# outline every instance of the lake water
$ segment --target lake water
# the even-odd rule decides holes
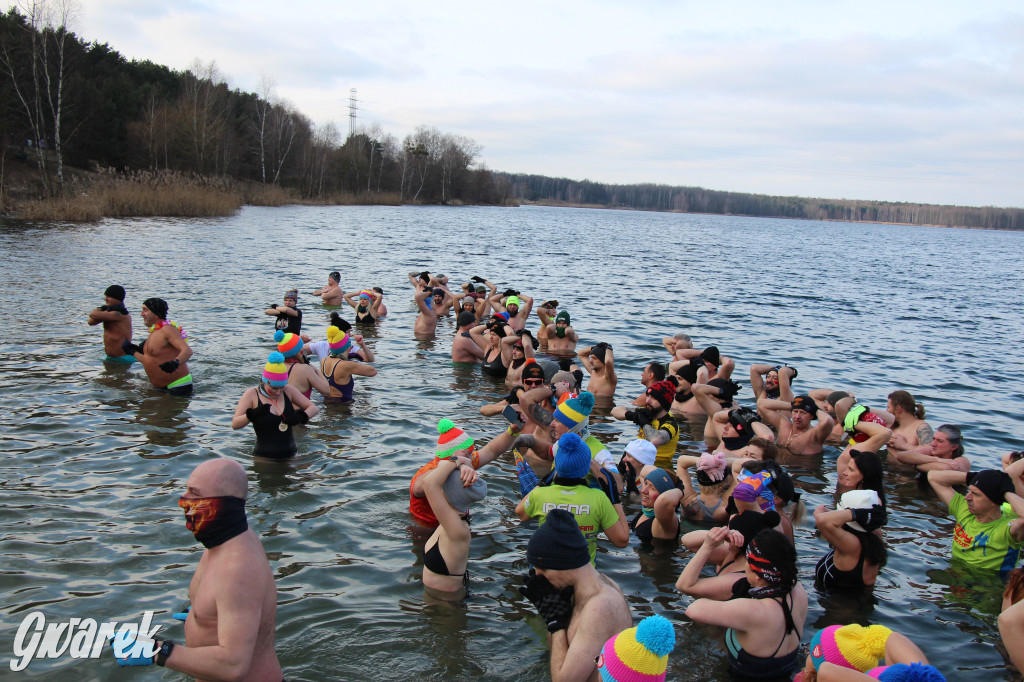
[[[640,370],[651,359],[666,359],[659,338],[686,330],[699,348],[714,343],[737,361],[741,403],[751,398],[745,370],[753,362],[787,362],[800,370],[796,388],[849,387],[869,405],[883,406],[888,392],[904,387],[927,407],[930,424],[959,423],[975,468],[997,465],[1000,453],[1021,447],[1022,233],[555,208],[248,207],[232,219],[109,220],[95,225],[0,225],[2,333],[0,392],[11,399],[0,435],[4,527],[0,542],[0,676],[8,677],[15,629],[29,612],[41,609],[49,619],[137,620],[146,609],[161,611],[162,635],[183,640],[182,627],[169,616],[181,607],[202,548],[185,529],[177,501],[189,472],[208,456],[225,455],[242,461],[250,475],[249,519],[268,552],[279,592],[277,651],[289,679],[547,679],[547,648],[543,623],[516,590],[533,524],[519,524],[512,511],[519,491],[509,458],[485,470],[490,496],[474,509],[470,597],[460,605],[429,602],[419,579],[422,542],[409,531],[408,478],[433,454],[438,419],[448,417],[478,440],[487,441],[505,427],[501,418],[482,419],[477,408],[506,391],[478,371],[450,363],[451,319],[442,319],[433,343],[413,339],[415,311],[405,273],[424,269],[450,274],[454,283],[476,274],[544,300],[555,297],[568,310],[584,344],[605,340],[615,345],[619,403],[640,394]],[[821,626],[852,621],[882,623],[912,636],[951,680],[1012,679],[996,646],[1000,579],[950,569],[951,521],[942,505],[904,473],[889,471],[889,559],[872,596],[858,601],[827,598],[812,589],[814,564],[826,549],[809,520],[795,530],[803,580],[812,596],[805,641]],[[381,285],[391,313],[367,340],[378,356],[378,377],[358,379],[354,403],[325,408],[298,442],[299,455],[290,466],[252,465],[252,429],[231,431],[230,419],[241,392],[254,385],[271,348],[272,322],[262,308],[297,286],[306,331],[321,339],[327,316],[309,294],[336,268],[346,290]],[[84,323],[110,283],[124,284],[133,314],[150,295],[168,299],[171,314],[192,336],[196,392],[187,400],[152,390],[140,367],[103,366],[100,330]],[[636,619],[660,612],[677,624],[670,679],[715,680],[728,677],[719,632],[688,622],[673,584],[689,555],[658,553],[633,542],[622,550],[603,543],[597,565],[623,588]],[[98,660],[37,661],[21,676],[74,680],[139,679],[139,671],[118,669],[107,655]],[[809,508],[833,502],[836,450],[829,448],[823,459],[791,465]],[[592,429],[617,456],[634,432],[631,424],[597,420]],[[680,451],[702,447],[683,438]],[[136,339],[146,331],[136,313]]]

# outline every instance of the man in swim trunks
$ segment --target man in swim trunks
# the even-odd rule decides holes
[[[161,665],[198,679],[241,679],[260,682],[281,682],[283,673],[274,646],[277,598],[273,574],[260,539],[248,526],[245,511],[247,480],[244,468],[230,458],[206,460],[193,470],[179,504],[185,511],[185,525],[205,547],[189,588],[190,607],[185,620],[185,644],[176,644],[170,640],[158,640],[154,656],[135,655],[132,661],[117,658],[119,665]]]
[[[757,401],[758,412],[778,431],[776,442],[794,455],[816,455],[823,453],[823,445],[831,433],[834,423],[831,416],[823,410],[819,409],[816,403],[809,395],[795,396],[792,402],[762,398]],[[817,419],[817,423],[812,425],[813,419]]]
[[[190,395],[193,389],[192,378],[187,363],[193,353],[186,340],[187,335],[181,327],[174,323],[167,321],[168,305],[163,299],[149,298],[142,305],[142,316],[144,323],[148,326],[150,334],[146,341],[139,347],[126,340],[122,346],[123,350],[141,362],[151,382],[158,388],[164,388],[173,395]]]
[[[132,339],[132,322],[130,314],[124,305],[125,293],[124,288],[118,285],[112,285],[104,291],[105,304],[93,310],[88,317],[88,324],[92,326],[102,324],[104,332],[104,346],[106,354],[105,361],[127,364],[134,362],[135,358],[122,350],[123,343]]]
[[[331,307],[341,307],[343,300],[343,290],[339,287],[340,279],[340,274],[337,270],[328,275],[327,286],[313,291],[313,295],[321,297],[324,306]]]
[[[269,306],[265,311],[265,315],[274,316],[277,318],[275,322],[275,330],[280,330],[297,335],[301,333],[302,311],[297,308],[297,290],[288,290],[284,295],[284,304],[280,306],[274,305]]]
[[[508,288],[503,294],[491,296],[490,303],[495,312],[507,312],[509,316],[508,324],[515,331],[524,329],[533,305],[534,299],[519,292]]]
[[[1012,480],[1004,471],[988,470],[967,474],[958,471],[934,470],[926,473],[928,482],[956,520],[951,546],[953,556],[977,568],[1008,571],[1014,568],[1024,541],[1024,499],[1015,493]],[[956,492],[952,486],[967,484],[967,496]],[[1015,514],[1005,516],[1001,507],[1004,502],[1008,503]]]
[[[550,659],[550,673],[552,681],[593,679],[596,675],[596,660],[608,638],[633,625],[630,610],[621,590],[612,580],[597,571],[591,562],[587,543],[572,515],[563,509],[553,509],[533,535],[527,547],[527,559],[534,568],[524,578],[525,585],[519,590],[536,608],[548,629],[551,650]]]

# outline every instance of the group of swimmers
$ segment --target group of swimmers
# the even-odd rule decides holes
[[[484,373],[504,379],[508,394],[480,409],[482,415],[503,415],[509,424],[482,447],[447,418],[439,423],[436,455],[410,481],[410,513],[417,523],[433,531],[423,547],[423,584],[430,592],[458,599],[469,585],[469,507],[487,493],[478,469],[511,451],[521,494],[515,512],[520,519],[540,521],[526,549],[531,570],[520,590],[543,617],[550,633],[552,679],[630,679],[641,667],[651,679],[663,679],[674,634],[661,621],[648,619],[633,629],[629,607],[615,582],[596,570],[598,536],[603,533],[615,546],[627,546],[631,532],[643,541],[684,547],[695,552],[675,583],[680,592],[698,597],[685,611],[692,620],[725,626],[727,655],[734,675],[742,679],[790,679],[798,668],[808,596],[798,579],[792,528],[803,512],[799,494],[779,455],[822,455],[825,442],[840,442],[836,509],[816,508],[815,524],[830,546],[814,571],[818,589],[864,589],[873,585],[887,558],[881,531],[891,513],[882,486],[881,448],[887,450],[890,462],[915,467],[957,519],[952,545],[953,557],[981,568],[1013,570],[1024,539],[1024,460],[1018,452],[1004,456],[1003,470],[970,472],[958,428],[947,424],[932,432],[920,407],[905,390],[890,393],[885,410],[869,408],[846,390],[818,389],[793,395],[794,367],[754,363],[749,372],[757,403],[747,408],[736,403],[735,362],[713,346],[695,350],[685,333],[662,339],[669,357],[647,363],[640,378],[645,391],[628,406],[612,405],[617,383],[612,345],[602,342],[577,351],[578,335],[556,300],[546,301],[537,310],[541,325],[535,335],[526,329],[535,299],[476,276],[453,292],[445,275],[409,273],[417,310],[416,337],[435,335],[438,317],[457,311],[452,361],[481,363]],[[309,399],[314,388],[329,398],[351,398],[352,375],[374,376],[373,353],[336,311],[324,342],[303,335],[295,290],[265,312],[275,318],[277,350],[270,354],[259,385],[242,394],[231,427],[254,426],[257,456],[284,458],[295,454],[293,427],[306,423],[320,411]],[[880,626],[827,628],[815,636],[800,679],[942,679],[915,643]],[[122,288],[110,287],[105,305],[90,314],[90,324],[104,323],[108,360],[130,355],[141,361],[154,385],[182,370],[191,354],[180,327],[166,321],[167,303],[148,298],[142,311],[151,333],[144,346],[134,347]],[[1011,574],[999,626],[1013,665],[1024,667],[1024,589],[1019,568]],[[350,304],[359,323],[374,324],[387,314],[380,288],[344,294],[337,271],[316,294],[328,305]],[[638,427],[618,462],[588,428],[594,408]],[[707,453],[677,455],[681,421],[704,413]],[[637,495],[641,510],[628,521],[621,500]],[[681,534],[683,517],[709,528]],[[281,679],[279,666],[267,677],[250,668],[253,679]],[[237,474],[230,460],[217,460],[219,468]],[[244,491],[227,496],[241,501],[244,524]],[[310,351],[321,360],[317,366],[305,360]],[[882,662],[893,666],[887,671],[870,670]],[[708,563],[717,566],[713,576],[704,575]],[[203,517],[216,524],[216,510]],[[965,496],[953,489],[966,484]]]

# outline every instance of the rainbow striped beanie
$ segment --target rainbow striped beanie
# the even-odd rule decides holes
[[[274,339],[277,344],[278,351],[286,358],[294,357],[301,351],[304,345],[299,335],[291,333],[286,333],[282,330],[277,330],[274,335]]]
[[[351,347],[351,341],[348,334],[344,332],[334,325],[328,327],[327,332],[327,339],[329,343],[330,354],[333,356],[340,356]]]
[[[554,413],[554,417],[566,426],[572,433],[578,433],[587,426],[588,420],[595,403],[595,398],[592,393],[585,391],[580,393],[577,397],[571,398],[559,403]]]
[[[884,659],[886,641],[892,632],[889,628],[879,625],[862,626],[857,623],[844,626],[834,625],[818,631],[812,639],[810,647],[810,654],[816,671],[824,661],[858,671],[865,672],[877,666],[880,659]]]
[[[280,388],[286,386],[288,382],[288,374],[286,365],[284,363],[284,356],[279,352],[274,351],[269,355],[263,371],[263,380],[272,387]]]
[[[475,441],[463,431],[454,425],[452,421],[446,418],[439,421],[437,428],[439,435],[437,443],[436,458],[447,458],[454,454],[456,451],[472,447]]]
[[[637,626],[623,631],[607,640],[598,659],[597,668],[603,682],[660,682],[666,679],[668,656],[675,646],[675,637],[672,623],[662,616],[654,615],[646,618]]]

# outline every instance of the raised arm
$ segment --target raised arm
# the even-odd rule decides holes
[[[362,334],[354,334],[351,338],[359,347],[362,353],[365,362],[372,363],[376,360],[375,356],[371,349],[365,345],[365,340]]]
[[[844,524],[854,520],[853,511],[848,509],[829,511],[821,504],[814,513],[815,524],[822,535],[836,550],[840,554],[846,556],[857,556],[860,552],[860,542],[857,537],[843,528]]]
[[[757,401],[757,407],[759,411],[775,429],[778,429],[783,419],[788,420],[788,414],[792,408],[791,402],[774,399],[762,398]]]
[[[352,291],[343,295],[343,300],[349,305],[353,308],[357,308],[358,304],[355,299],[359,292]]]
[[[709,417],[714,417],[717,413],[721,411],[722,405],[712,397],[720,395],[720,391],[718,387],[705,384],[695,384],[691,386],[691,391],[701,407]]]
[[[123,319],[124,315],[117,311],[111,311],[101,308],[97,308],[90,312],[87,322],[90,326],[101,324],[103,322],[111,321],[111,322]]]
[[[590,355],[592,350],[592,346],[588,346],[576,352],[577,356],[587,373],[592,375],[593,369],[590,360]]]
[[[754,364],[750,366],[749,375],[751,386],[755,399],[759,399],[765,396],[765,386],[763,377],[769,373],[775,367],[771,365],[761,363],[759,364]]]
[[[966,474],[958,471],[950,471],[929,471],[926,475],[928,483],[936,494],[944,503],[948,505],[955,495],[952,485],[961,485],[966,483]]]
[[[729,542],[734,542],[731,536],[735,534],[739,536],[738,542],[742,543],[742,535],[737,531],[732,531],[726,526],[719,526],[708,530],[704,537],[704,541],[684,568],[674,586],[679,592],[692,596],[720,601],[728,601],[732,596],[732,588],[737,579],[737,575],[731,574],[702,578],[701,573],[715,549]]]
[[[794,395],[791,384],[796,375],[796,370],[788,366],[784,366],[778,370],[779,378],[779,399],[785,401],[792,402]]]

